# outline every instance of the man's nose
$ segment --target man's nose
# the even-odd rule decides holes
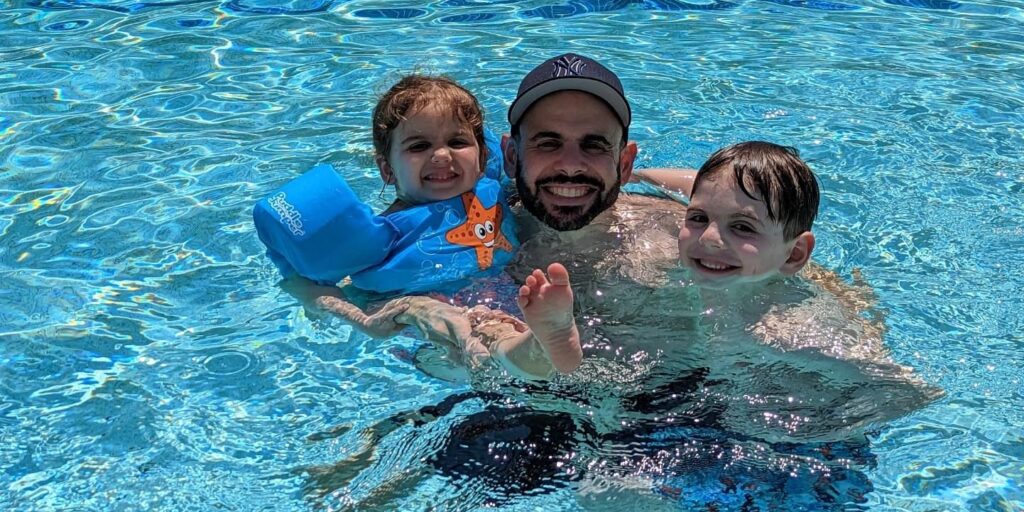
[[[565,144],[562,149],[561,156],[559,163],[561,172],[566,175],[571,176],[584,173],[586,169],[585,155],[579,147],[573,144]]]

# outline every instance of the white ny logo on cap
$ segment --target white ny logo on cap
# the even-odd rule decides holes
[[[553,70],[552,77],[579,76],[583,71],[587,64],[587,63],[577,56],[573,55],[565,55],[553,62]]]

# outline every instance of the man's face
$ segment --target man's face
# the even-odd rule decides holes
[[[615,202],[622,183],[629,181],[636,152],[635,144],[628,144],[624,149],[620,147],[623,129],[613,111],[602,101],[587,93],[576,91],[561,91],[544,97],[531,106],[522,119],[518,141],[510,141],[505,150],[506,163],[516,169],[515,181],[524,205],[530,213],[551,227],[561,231],[581,229]]]

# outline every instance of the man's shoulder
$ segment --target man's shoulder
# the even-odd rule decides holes
[[[659,223],[666,223],[672,226],[677,226],[685,216],[686,206],[669,198],[632,194],[621,195],[611,209],[620,222],[642,221],[642,225],[654,220]]]
[[[624,194],[619,197],[614,206],[617,209],[646,209],[685,212],[686,206],[677,201],[667,197],[642,194]]]

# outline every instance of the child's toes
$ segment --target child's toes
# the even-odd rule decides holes
[[[535,275],[528,275],[525,280],[524,287],[532,288],[536,288],[538,285],[538,281]]]
[[[526,308],[529,305],[532,291],[530,287],[524,285],[520,287],[518,295],[516,299],[517,304],[521,310]]]
[[[548,278],[552,284],[560,286],[565,286],[569,285],[569,277],[567,269],[561,263],[552,263],[548,268]]]
[[[532,276],[537,280],[537,284],[542,286],[547,284],[548,280],[543,271],[539,269],[534,269]]]

